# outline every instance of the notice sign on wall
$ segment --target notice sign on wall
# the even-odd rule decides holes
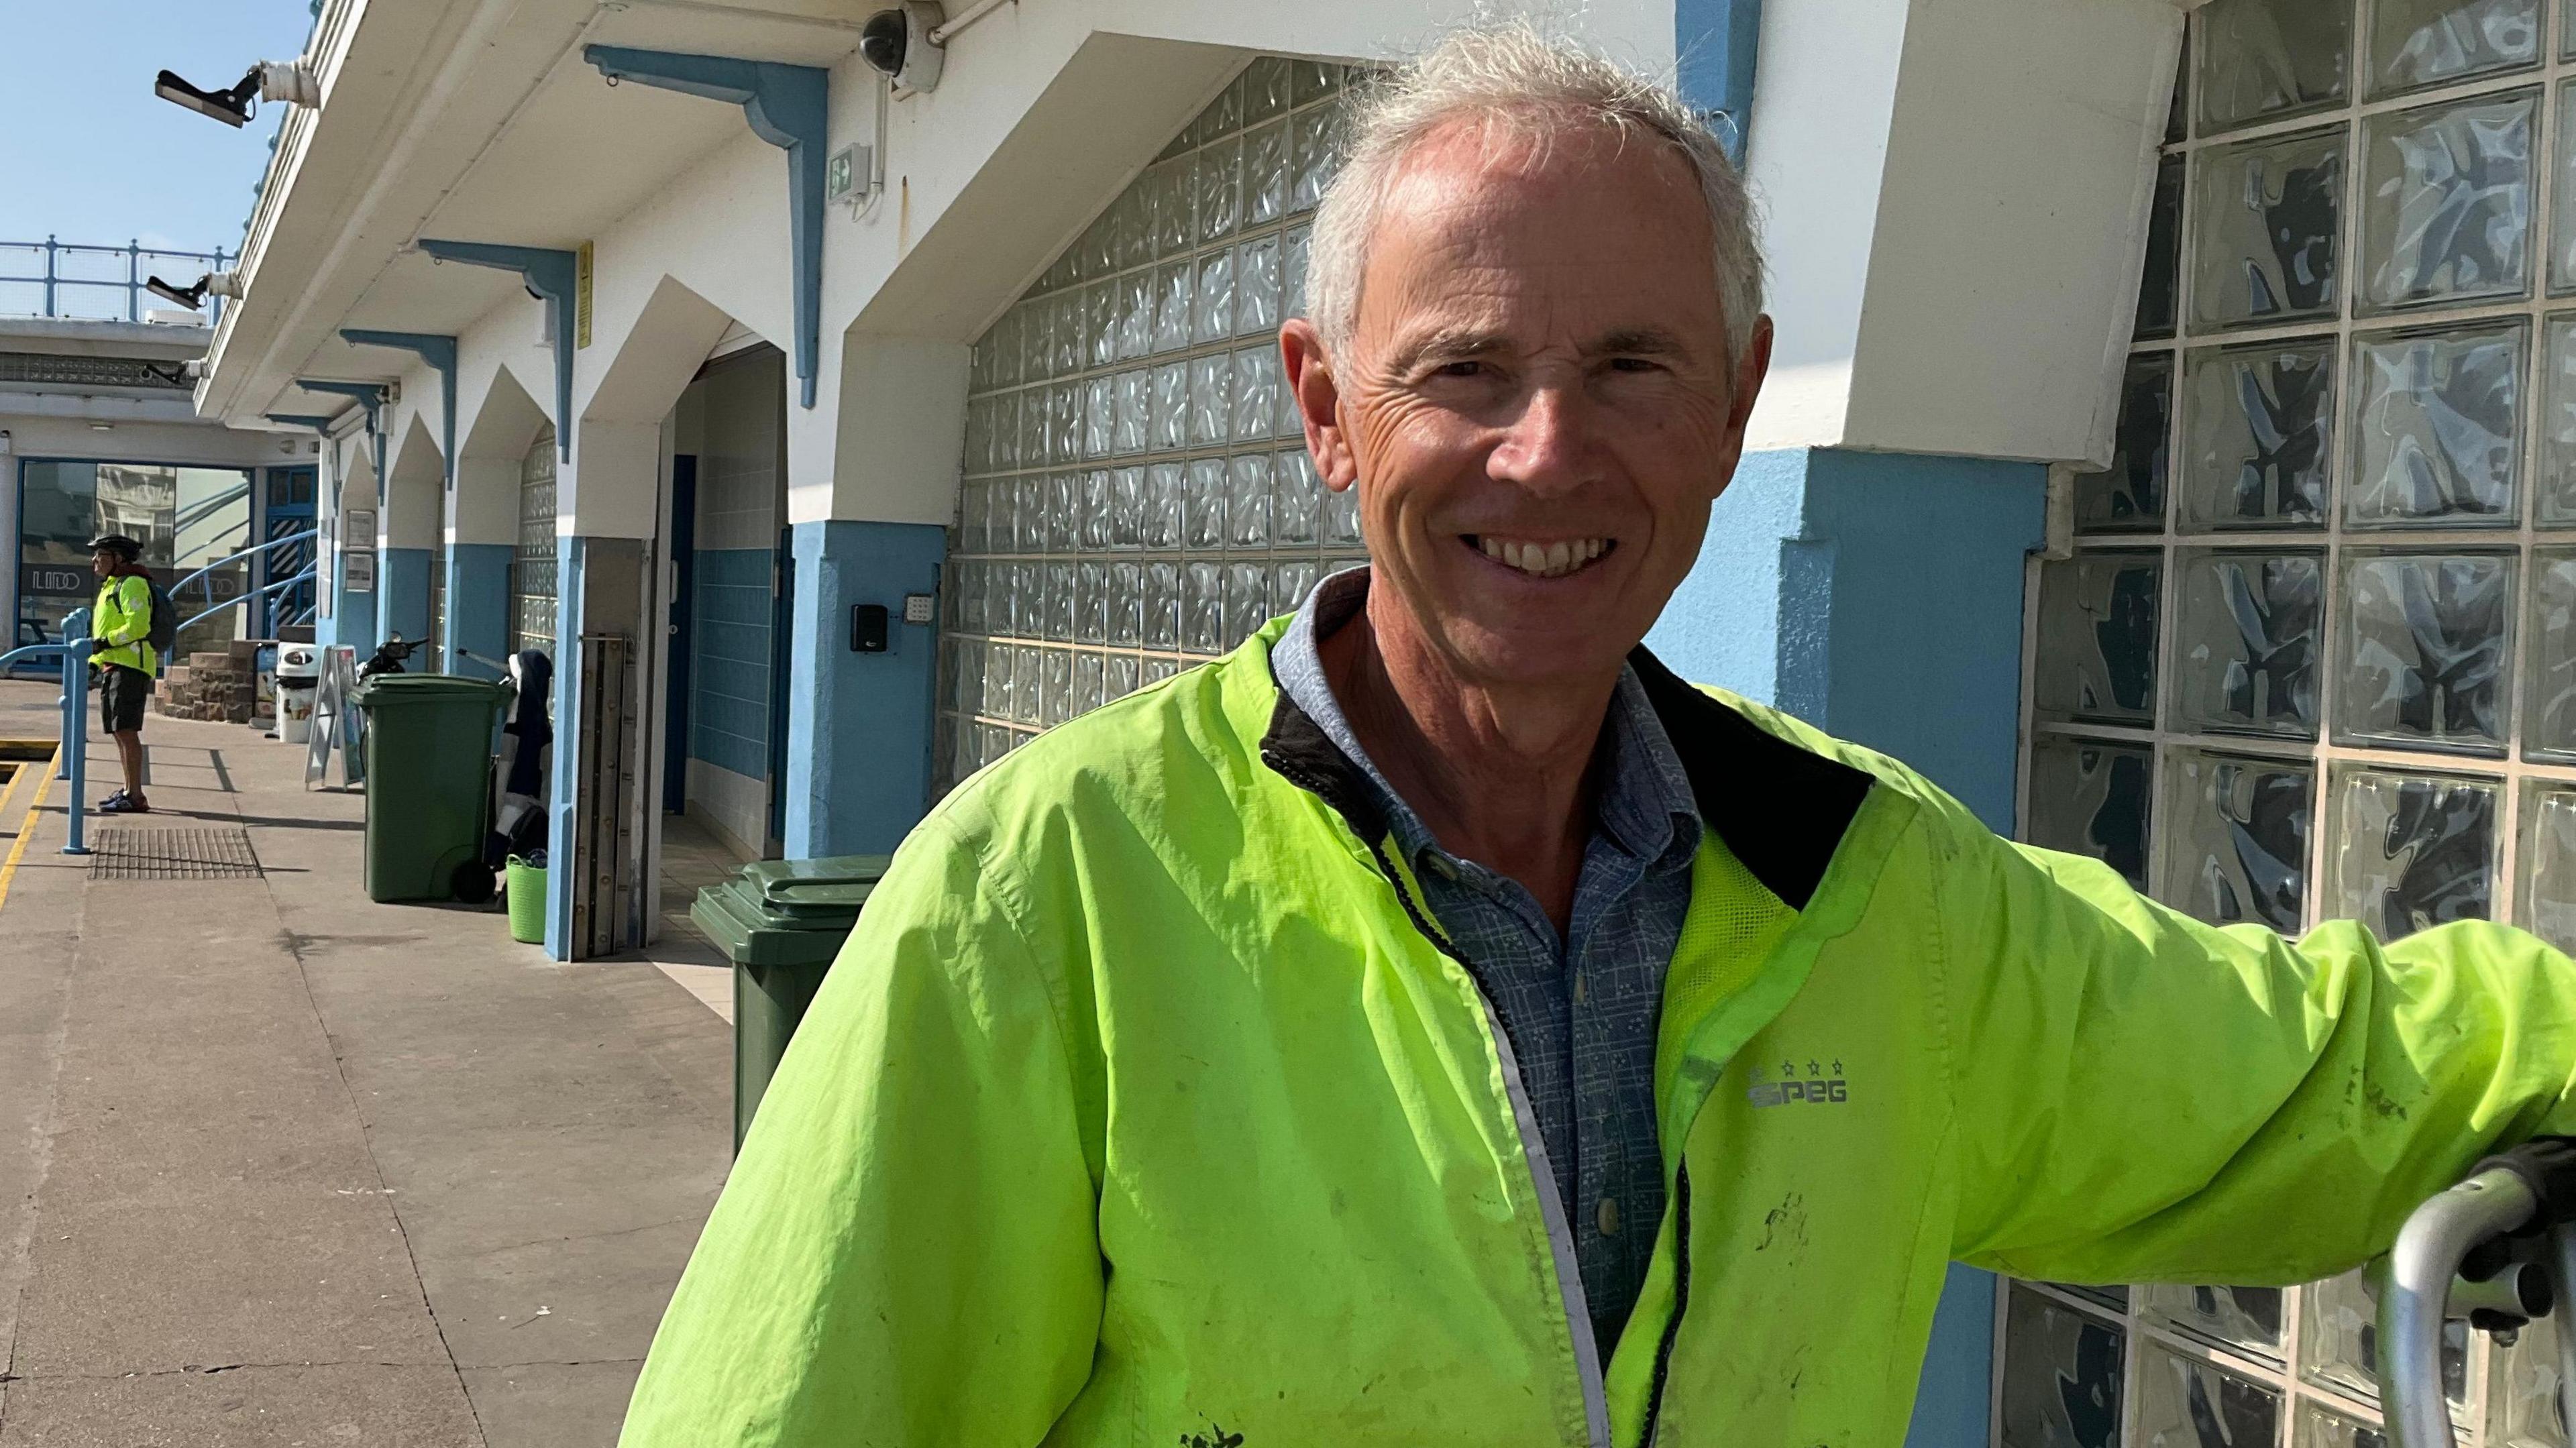
[[[376,585],[376,554],[371,551],[352,551],[344,554],[344,586],[347,591],[355,593],[371,593]]]

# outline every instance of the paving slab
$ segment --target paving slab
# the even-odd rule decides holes
[[[115,829],[245,830],[262,873],[223,880],[99,880],[61,854],[64,786],[29,815],[25,792],[0,810],[0,859],[23,825],[30,840],[0,908],[0,1271],[0,1444],[314,1444],[611,1445],[644,1350],[730,1163],[730,1031],[703,999],[647,959],[562,966],[511,940],[497,910],[368,902],[360,888],[363,799],[301,787],[301,753],[238,727],[152,718],[154,812]],[[52,691],[0,682],[0,734],[46,732]]]
[[[217,1372],[185,1372],[124,1377],[46,1379],[12,1384],[0,1428],[0,1448],[314,1448],[380,1444],[384,1448],[475,1448],[491,1441],[478,1425],[451,1370],[441,1367],[336,1364],[327,1366],[246,1367]]]

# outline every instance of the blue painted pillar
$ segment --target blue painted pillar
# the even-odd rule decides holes
[[[889,852],[924,812],[930,778],[937,637],[934,625],[902,623],[905,594],[935,594],[945,546],[944,530],[932,525],[836,520],[796,524],[791,531],[795,574],[790,657],[797,662],[789,686],[784,841],[788,858]],[[851,648],[854,607],[877,604],[888,609],[888,647],[884,653],[857,653]]]
[[[492,543],[452,543],[446,553],[444,655],[438,665],[444,672],[475,678],[498,678],[498,671],[460,656],[461,649],[492,659],[507,659],[512,633],[509,611],[509,567],[516,551],[512,545]]]
[[[1795,448],[1748,456],[1715,508],[1698,563],[1646,640],[1677,673],[1780,706],[1835,735],[1899,757],[1957,796],[1999,832],[2013,829],[2025,556],[2043,541],[2045,468],[2037,464]],[[1994,1289],[1991,1275],[1953,1265],[1944,1290],[1920,1386],[1908,1448],[1982,1448],[1988,1443]]]
[[[380,551],[377,614],[379,634],[386,639],[399,634],[405,641],[426,642],[430,633],[432,551],[426,548],[386,547]],[[423,654],[414,671],[434,669],[435,661]]]

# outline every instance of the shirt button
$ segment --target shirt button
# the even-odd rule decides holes
[[[1604,1196],[1599,1203],[1596,1213],[1596,1220],[1599,1232],[1605,1236],[1615,1236],[1619,1229],[1619,1211],[1616,1199]]]
[[[1427,864],[1431,872],[1446,880],[1455,880],[1458,876],[1457,869],[1445,855],[1432,854],[1427,857]]]
[[[1588,993],[1587,982],[1589,977],[1584,973],[1578,972],[1575,977],[1572,990],[1572,996],[1575,1003],[1581,1004],[1586,1002]]]

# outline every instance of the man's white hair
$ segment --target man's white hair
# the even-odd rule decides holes
[[[1453,126],[1479,126],[1491,140],[1545,147],[1561,135],[1590,131],[1660,143],[1686,162],[1699,184],[1713,233],[1715,277],[1726,323],[1728,361],[1741,359],[1763,307],[1763,268],[1755,222],[1744,185],[1718,137],[1673,89],[1573,43],[1548,39],[1524,20],[1460,28],[1420,57],[1358,90],[1346,123],[1347,160],[1321,201],[1313,227],[1307,290],[1313,319],[1331,353],[1343,356],[1356,329],[1368,249],[1395,177],[1412,149]]]

